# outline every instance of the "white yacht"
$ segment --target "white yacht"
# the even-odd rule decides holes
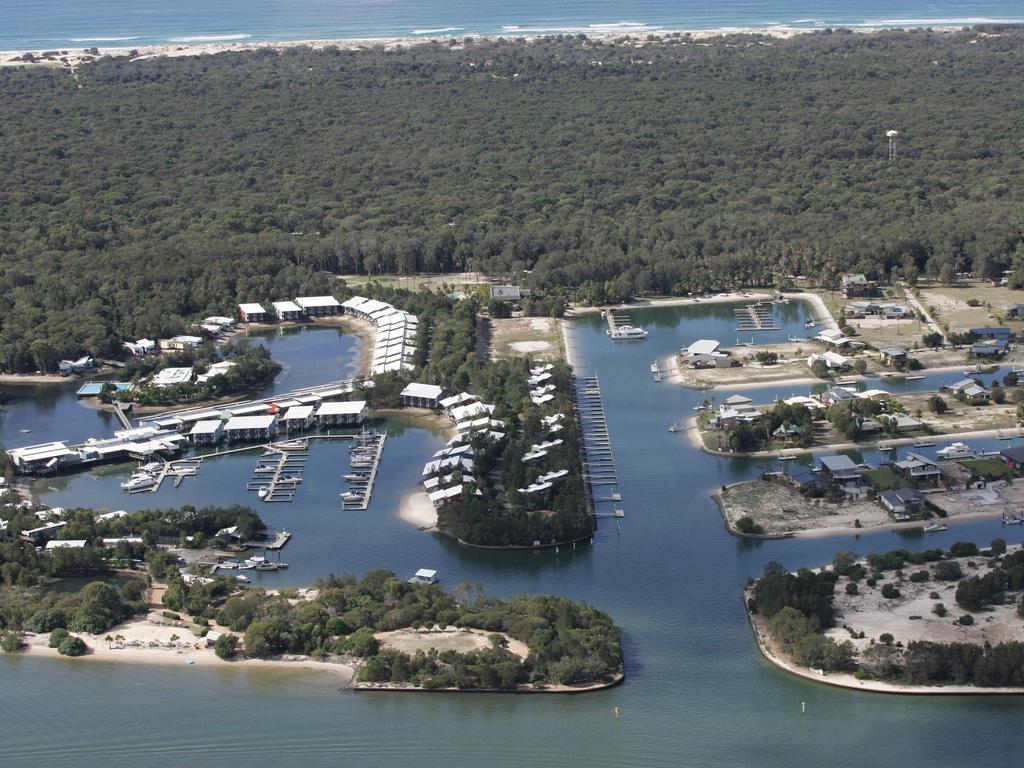
[[[641,339],[647,337],[648,333],[645,329],[630,325],[616,326],[614,331],[610,329],[605,332],[613,339]]]
[[[152,487],[155,482],[155,478],[147,473],[137,473],[128,480],[121,483],[121,489],[128,491],[141,490]]]
[[[939,450],[936,453],[939,458],[946,459],[954,459],[971,458],[975,456],[974,450],[967,445],[961,442],[954,442]]]
[[[924,526],[922,530],[926,533],[946,531],[949,528],[943,524],[934,523]]]

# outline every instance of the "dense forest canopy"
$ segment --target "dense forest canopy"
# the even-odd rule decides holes
[[[80,88],[66,72],[41,68],[0,70],[0,362],[10,369],[32,366],[33,346],[52,345],[60,354],[114,352],[118,339],[171,333],[192,317],[229,311],[236,300],[261,300],[331,290],[331,272],[447,271],[470,267],[510,276],[533,270],[526,282],[549,290],[564,286],[588,300],[771,281],[779,273],[800,273],[831,282],[837,272],[856,268],[875,277],[920,272],[938,275],[945,264],[988,273],[1008,266],[1022,238],[1023,29],[1007,27],[953,32],[816,33],[786,40],[737,36],[699,43],[685,37],[614,43],[575,38],[427,44],[400,51],[289,50],[141,61],[107,59],[79,69]],[[902,131],[898,161],[887,161],[885,130]]]

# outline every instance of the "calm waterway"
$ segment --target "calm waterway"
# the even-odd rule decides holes
[[[959,766],[968,761],[997,766],[1016,763],[1014,734],[1024,708],[1019,699],[908,699],[834,690],[789,677],[764,663],[754,647],[740,599],[741,583],[773,559],[792,567],[821,564],[842,548],[868,553],[898,546],[947,546],[958,538],[987,542],[1009,532],[994,521],[971,523],[929,536],[876,533],[855,537],[751,543],[728,536],[709,494],[715,487],[754,475],[758,462],[713,458],[694,449],[685,435],[666,431],[672,421],[689,415],[704,394],[652,382],[649,363],[698,338],[732,339],[731,311],[705,306],[635,311],[632,318],[652,331],[645,342],[612,343],[598,315],[574,322],[579,372],[599,375],[627,514],[620,527],[603,520],[594,546],[559,552],[488,554],[465,550],[436,535],[419,532],[397,518],[397,500],[414,486],[422,462],[442,438],[392,419],[382,471],[370,510],[343,514],[337,502],[341,458],[333,448],[317,446],[295,504],[258,506],[267,521],[297,534],[283,554],[293,567],[280,574],[261,574],[277,584],[304,583],[319,574],[382,567],[405,573],[419,567],[437,567],[446,585],[465,578],[483,582],[493,595],[548,591],[587,601],[609,612],[623,628],[628,680],[618,689],[577,697],[363,694],[339,692],[330,674],[156,667],[2,657],[0,677],[8,694],[0,718],[0,765],[51,766],[74,758],[77,766],[175,766],[198,759],[226,766],[249,766],[254,760],[288,766],[470,765],[703,766],[904,765]],[[178,490],[130,500],[141,505],[248,501],[243,485],[253,458],[208,465]],[[111,477],[83,475],[48,484],[45,502],[129,508],[129,498],[116,490],[117,471]],[[66,436],[43,414],[31,438]],[[795,333],[803,311],[791,306],[782,333]],[[282,359],[292,337],[273,338],[274,355]],[[75,403],[49,407],[72,420]],[[6,441],[12,414],[28,412],[12,409],[0,422]],[[101,417],[88,413],[88,427],[96,432]]]

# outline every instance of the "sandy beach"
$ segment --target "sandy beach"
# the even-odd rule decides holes
[[[280,40],[229,40],[198,42],[169,42],[162,44],[131,46],[127,45],[43,48],[0,51],[0,66],[41,66],[67,69],[73,73],[79,67],[105,57],[131,57],[131,61],[143,61],[148,59],[214,55],[219,53],[269,50],[281,52],[294,47],[308,47],[315,50],[330,49],[353,51],[375,48],[394,50],[439,44],[454,50],[464,49],[466,40],[519,40],[529,43],[563,33],[553,30],[549,33],[517,35],[513,33],[497,34],[444,34],[425,36],[393,36],[362,38]],[[806,34],[819,34],[824,30],[816,28],[796,28],[782,25],[763,27],[733,27],[714,29],[660,29],[654,34],[623,29],[600,32],[587,31],[587,39],[595,42],[625,44],[640,48],[653,42],[657,43],[671,36],[681,36],[686,39],[680,44],[706,46],[715,38],[727,39],[742,35],[783,40]],[[860,35],[902,29],[916,29],[918,25],[896,26],[855,27],[849,30]],[[963,29],[963,24],[924,25],[933,32],[952,33]],[[730,40],[727,44],[734,46],[751,45],[755,42]]]
[[[71,633],[83,640],[90,649],[85,655],[69,659],[75,662],[106,661],[110,662],[169,665],[187,667],[307,670],[312,671],[328,671],[340,674],[343,685],[350,685],[356,670],[345,664],[318,662],[304,656],[291,656],[273,660],[247,659],[225,660],[217,657],[212,647],[207,648],[204,639],[195,637],[188,628],[156,623],[152,614],[148,617],[131,620],[115,627],[102,635]],[[32,657],[61,658],[56,649],[48,648],[48,635],[27,633],[25,637],[27,648],[23,653]]]

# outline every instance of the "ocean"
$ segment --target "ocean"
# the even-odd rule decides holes
[[[904,0],[897,4],[883,0],[731,0],[713,3],[702,0],[565,0],[556,4],[543,0],[280,0],[32,0],[3,0],[0,4],[0,50],[255,41],[395,37],[627,32],[637,34],[676,29],[710,29],[786,27],[799,29],[939,26],[1024,21],[1024,8],[1018,0]]]

